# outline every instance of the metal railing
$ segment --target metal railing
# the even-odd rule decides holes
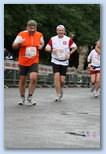
[[[69,75],[69,73],[66,75],[65,86],[70,87],[89,87],[90,85],[90,78],[89,74],[83,74],[82,72],[82,74],[74,72],[70,73]],[[6,69],[4,72],[4,82],[6,86],[11,87],[17,87],[18,85],[19,79],[19,75],[18,70],[14,70]],[[37,84],[38,87],[54,87],[53,76],[53,74],[49,73],[51,74],[39,74]],[[27,80],[27,84],[29,81],[29,77]]]

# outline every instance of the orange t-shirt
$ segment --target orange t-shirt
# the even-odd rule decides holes
[[[42,33],[38,32],[35,32],[34,35],[30,35],[28,31],[23,31],[21,32],[17,35],[23,37],[21,38],[26,40],[21,44],[19,51],[19,57],[18,61],[20,65],[26,66],[30,66],[35,63],[38,63],[39,61],[39,52],[37,48],[40,44],[41,37],[43,36]],[[28,56],[29,53],[30,55],[29,51],[30,53],[29,47],[30,49],[32,48],[36,49],[35,51],[37,52],[32,56],[30,57],[26,56],[26,52]]]

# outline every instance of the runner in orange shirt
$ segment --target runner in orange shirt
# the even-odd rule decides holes
[[[30,104],[34,105],[37,103],[32,103],[32,96],[34,92],[36,85],[37,78],[38,74],[38,70],[39,56],[39,50],[41,50],[43,48],[44,44],[43,34],[37,31],[37,22],[34,20],[29,20],[27,23],[27,27],[25,31],[20,32],[15,39],[12,45],[13,49],[15,49],[19,48],[19,60],[18,58],[19,66],[20,77],[19,80],[19,88],[22,101],[18,104],[21,105],[23,105],[25,102],[25,89],[26,77],[29,72],[29,78],[30,78],[28,94],[27,100]]]

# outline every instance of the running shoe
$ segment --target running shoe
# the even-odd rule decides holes
[[[21,99],[22,99],[20,103],[17,104],[19,105],[24,105],[25,103],[25,97],[21,97]]]
[[[62,95],[58,96],[57,96],[55,100],[55,102],[60,102],[62,97],[60,96]]]
[[[36,102],[32,102],[32,96],[28,96],[27,100],[30,105],[36,105]]]
[[[95,90],[94,92],[94,96],[96,99],[99,95],[98,91]]]

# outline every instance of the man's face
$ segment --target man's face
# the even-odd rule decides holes
[[[65,33],[65,29],[63,28],[58,28],[57,31],[57,33],[59,37],[63,37]]]
[[[30,35],[32,35],[36,32],[37,28],[34,26],[27,26],[27,29]]]

